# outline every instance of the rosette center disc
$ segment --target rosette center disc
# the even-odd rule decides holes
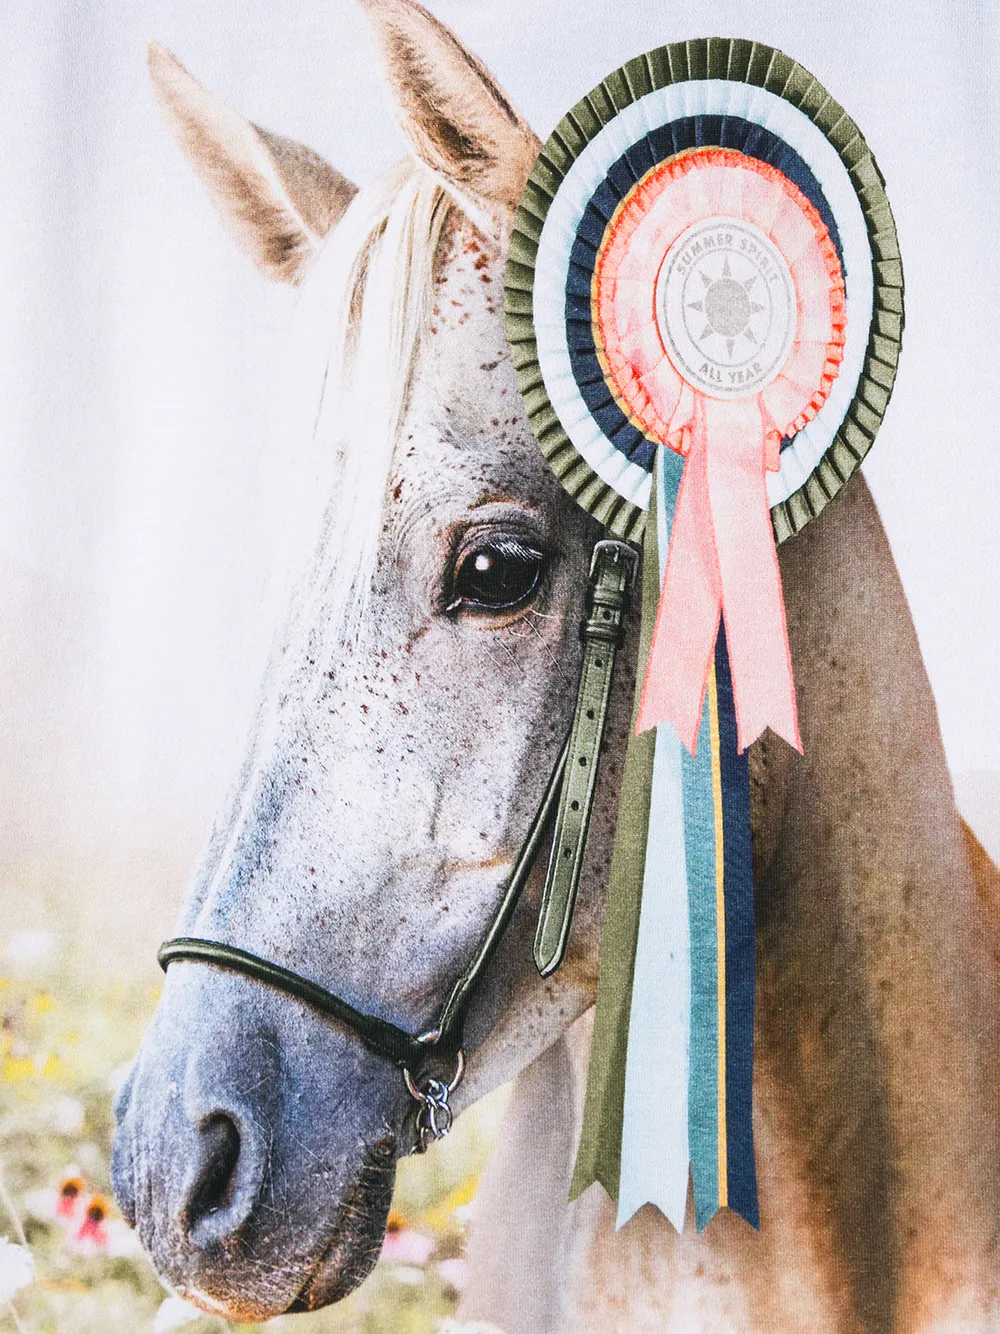
[[[788,358],[796,333],[796,296],[791,272],[779,250],[760,228],[745,219],[724,216],[701,220],[686,228],[667,251],[657,282],[655,304],[657,327],[673,366],[688,383],[713,397],[732,399],[750,396],[773,381]]]

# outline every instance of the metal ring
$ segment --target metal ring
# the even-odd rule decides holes
[[[456,1059],[456,1070],[450,1082],[445,1086],[449,1095],[455,1091],[461,1082],[464,1075],[466,1062],[463,1049],[459,1049]],[[415,1083],[407,1067],[403,1067],[403,1075],[406,1086],[411,1095],[416,1101],[422,1103],[426,1101],[425,1096]]]
[[[455,1116],[449,1102],[450,1095],[460,1082],[464,1074],[465,1064],[464,1052],[460,1049],[457,1054],[456,1069],[450,1083],[429,1076],[422,1087],[417,1085],[408,1068],[403,1067],[403,1076],[408,1092],[417,1103],[416,1124],[418,1138],[412,1152],[425,1152],[431,1140],[440,1140],[450,1132]]]

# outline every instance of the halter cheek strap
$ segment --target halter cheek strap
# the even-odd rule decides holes
[[[581,628],[584,653],[573,721],[567,745],[566,773],[562,786],[533,951],[536,965],[543,978],[553,974],[564,958],[585,850],[617,651],[622,638],[627,599],[636,579],[637,559],[632,549],[617,541],[600,541],[595,547],[591,563],[588,613]]]
[[[503,895],[477,951],[451,989],[435,1028],[416,1036],[383,1019],[360,1010],[311,979],[243,949],[217,941],[187,936],[166,941],[157,954],[164,972],[175,962],[195,962],[231,970],[287,993],[350,1030],[369,1050],[402,1070],[407,1088],[417,1103],[418,1150],[449,1132],[452,1116],[448,1100],[464,1073],[462,1038],[467,1009],[509,925],[554,815],[555,827],[533,952],[539,972],[547,977],[560,965],[565,953],[586,845],[616,657],[623,635],[625,615],[638,564],[636,549],[622,542],[605,539],[594,547],[588,584],[587,611],[581,629],[584,651],[572,727],[555,765]],[[450,1081],[432,1076],[427,1069],[435,1056],[452,1065]]]

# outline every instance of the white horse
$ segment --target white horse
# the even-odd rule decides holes
[[[206,91],[161,47],[151,48],[152,76],[167,119],[236,239],[270,278],[303,283],[326,373],[317,429],[338,461],[323,540],[273,668],[241,781],[216,830],[184,910],[181,933],[221,939],[282,963],[416,1034],[430,1023],[490,919],[569,722],[580,650],[577,634],[589,555],[600,530],[561,491],[532,438],[515,385],[501,317],[504,256],[512,215],[540,144],[479,61],[413,0],[365,0],[412,155],[360,191],[308,149],[248,124]],[[464,1103],[517,1075],[507,1123],[479,1199],[465,1312],[515,1334],[574,1331],[695,1334],[939,1334],[1000,1328],[996,958],[992,869],[958,821],[927,678],[887,542],[862,479],[780,553],[806,755],[767,737],[751,753],[759,948],[755,1102],[761,1231],[724,1211],[698,1236],[691,1214],[681,1236],[649,1205],[620,1231],[600,1186],[567,1204],[587,1054],[586,1013],[594,1002],[609,854],[634,681],[634,622],[613,698],[610,735],[568,962],[544,983],[530,963],[534,881],[470,1013]],[[397,1072],[344,1029],[260,982],[193,962],[175,965],[118,1109],[114,1188],[164,1278],[206,1310],[252,1321],[334,1302],[364,1278],[378,1256],[397,1155],[413,1144],[412,1106]]]

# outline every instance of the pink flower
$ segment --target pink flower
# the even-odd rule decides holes
[[[83,1251],[94,1252],[105,1252],[108,1248],[107,1208],[101,1195],[93,1195],[88,1203],[79,1227],[74,1234],[74,1240],[77,1248]]]
[[[63,1219],[74,1219],[79,1216],[84,1202],[84,1182],[78,1175],[64,1179],[60,1185],[55,1210],[56,1217]]]
[[[381,1253],[381,1259],[396,1261],[403,1264],[421,1266],[427,1263],[436,1246],[434,1239],[406,1226],[406,1222],[402,1215],[391,1212],[387,1222],[386,1233]]]
[[[66,1227],[83,1216],[87,1198],[84,1181],[76,1165],[66,1167],[64,1175],[56,1188],[45,1188],[29,1192],[24,1197],[25,1206],[32,1216],[44,1222],[58,1222]]]

